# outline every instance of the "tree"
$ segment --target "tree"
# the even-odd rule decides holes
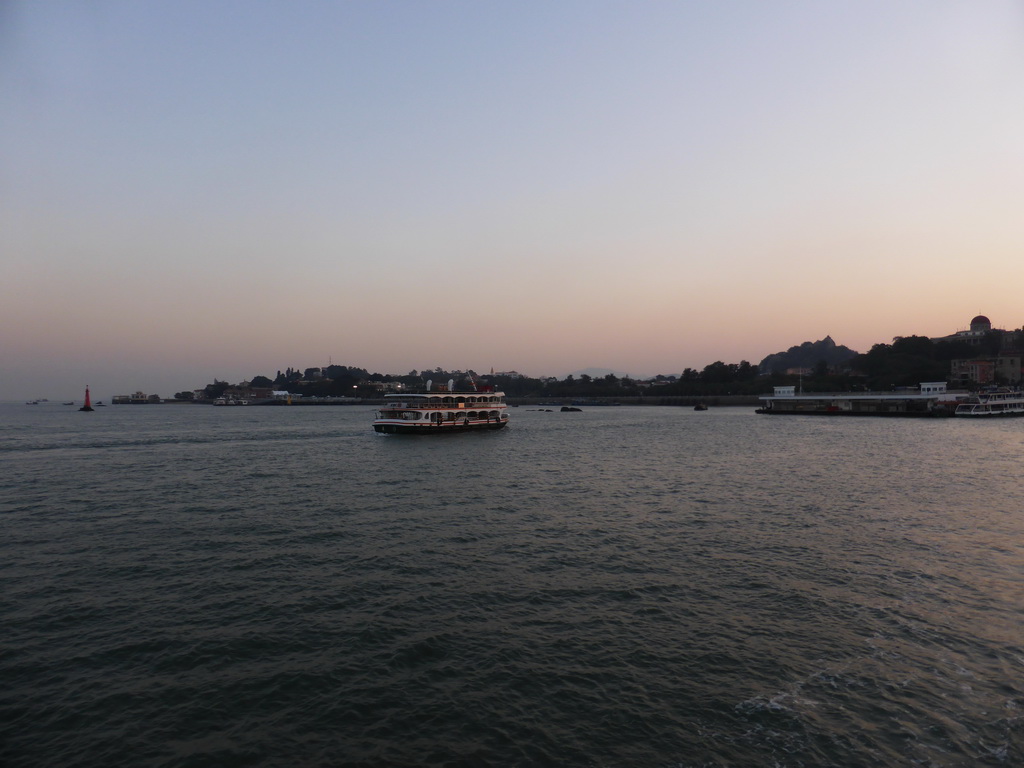
[[[985,334],[981,344],[981,354],[987,356],[994,356],[999,354],[1003,341],[1003,331],[991,330]]]
[[[895,337],[891,346],[892,352],[909,355],[915,355],[927,358],[931,358],[934,353],[934,344],[929,338],[920,336],[909,336],[905,337]]]
[[[230,385],[228,382],[222,382],[215,379],[213,383],[206,386],[203,390],[205,399],[214,400],[221,396]]]

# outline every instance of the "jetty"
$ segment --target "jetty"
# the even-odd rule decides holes
[[[763,395],[759,398],[763,404],[757,413],[773,415],[877,416],[920,417],[952,416],[959,404],[971,397],[969,391],[947,390],[947,382],[923,382],[918,387],[898,389],[884,392],[798,393],[795,386],[775,387],[773,395]]]

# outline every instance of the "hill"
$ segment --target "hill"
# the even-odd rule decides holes
[[[856,356],[857,352],[841,345],[837,345],[829,335],[824,339],[814,342],[805,342],[800,345],[791,347],[784,352],[779,352],[767,356],[759,363],[759,369],[762,374],[768,374],[793,368],[813,368],[822,360],[830,367],[842,366]]]

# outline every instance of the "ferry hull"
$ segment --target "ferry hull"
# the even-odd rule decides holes
[[[952,411],[946,412],[934,410],[930,411],[915,411],[911,410],[905,411],[894,410],[890,411],[872,410],[808,409],[804,410],[798,409],[789,410],[785,409],[759,408],[754,412],[765,415],[784,415],[844,417],[881,417],[904,418],[944,418],[953,416]]]
[[[1004,410],[957,410],[955,414],[956,418],[993,419],[1019,417],[1024,417],[1024,407],[1019,406],[1012,408],[1008,408]]]
[[[379,433],[392,434],[434,434],[489,430],[496,430],[505,427],[508,421],[496,421],[461,424],[411,424],[398,421],[378,421],[373,424],[374,430]]]

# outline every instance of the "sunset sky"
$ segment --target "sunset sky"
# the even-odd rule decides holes
[[[333,362],[390,374],[437,366],[556,375],[595,365],[644,376],[749,360],[828,335],[859,352],[896,335],[952,333],[980,312],[1004,329],[1024,326],[1024,5],[1014,0],[639,2],[588,0],[557,2],[43,2],[8,0],[0,10],[0,399],[79,397],[87,382],[100,397],[139,390],[161,394]]]

